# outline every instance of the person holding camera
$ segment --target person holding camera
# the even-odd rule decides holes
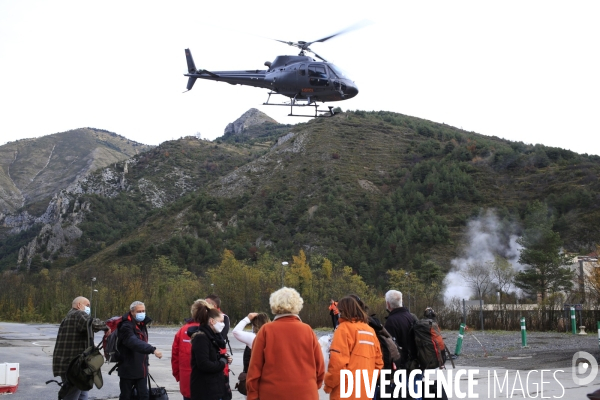
[[[188,334],[191,338],[192,346],[191,362],[192,370],[190,378],[191,400],[230,400],[232,395],[229,383],[229,365],[234,359],[227,353],[225,341],[220,333],[224,327],[224,314],[217,309],[201,306],[196,309],[193,319],[200,322],[200,326],[188,328]]]

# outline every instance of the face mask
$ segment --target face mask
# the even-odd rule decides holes
[[[225,326],[224,322],[217,322],[213,325],[215,332],[219,333],[223,330]]]
[[[145,317],[146,317],[146,313],[145,312],[143,313],[137,313],[135,317],[136,321],[140,322],[144,321]]]
[[[85,305],[84,311],[85,311],[87,315],[90,315],[91,314],[91,310],[90,307],[86,306]]]

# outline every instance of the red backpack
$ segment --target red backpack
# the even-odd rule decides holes
[[[106,325],[110,328],[111,332],[110,334],[103,337],[103,343],[104,355],[107,363],[114,362],[118,363],[120,361],[120,354],[118,348],[118,327],[122,319],[122,316],[115,316],[106,321]]]

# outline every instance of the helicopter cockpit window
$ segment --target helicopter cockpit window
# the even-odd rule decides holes
[[[325,67],[320,65],[312,65],[310,66],[309,67],[309,76],[314,77],[323,78],[327,78],[326,71]]]
[[[329,67],[334,75],[341,79],[344,78],[346,78],[346,74],[339,68],[331,64],[328,64]]]
[[[314,86],[326,86],[328,83],[326,69],[324,65],[310,65],[308,74],[310,78],[309,79],[310,84]]]
[[[299,68],[299,75],[301,76],[305,76],[306,74],[305,64],[301,64]]]

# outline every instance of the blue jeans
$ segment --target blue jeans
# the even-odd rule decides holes
[[[64,400],[88,400],[88,391],[82,391],[76,388],[75,386],[71,386],[67,393],[63,399]],[[61,376],[62,383],[63,382],[67,382],[67,381],[66,377]]]

